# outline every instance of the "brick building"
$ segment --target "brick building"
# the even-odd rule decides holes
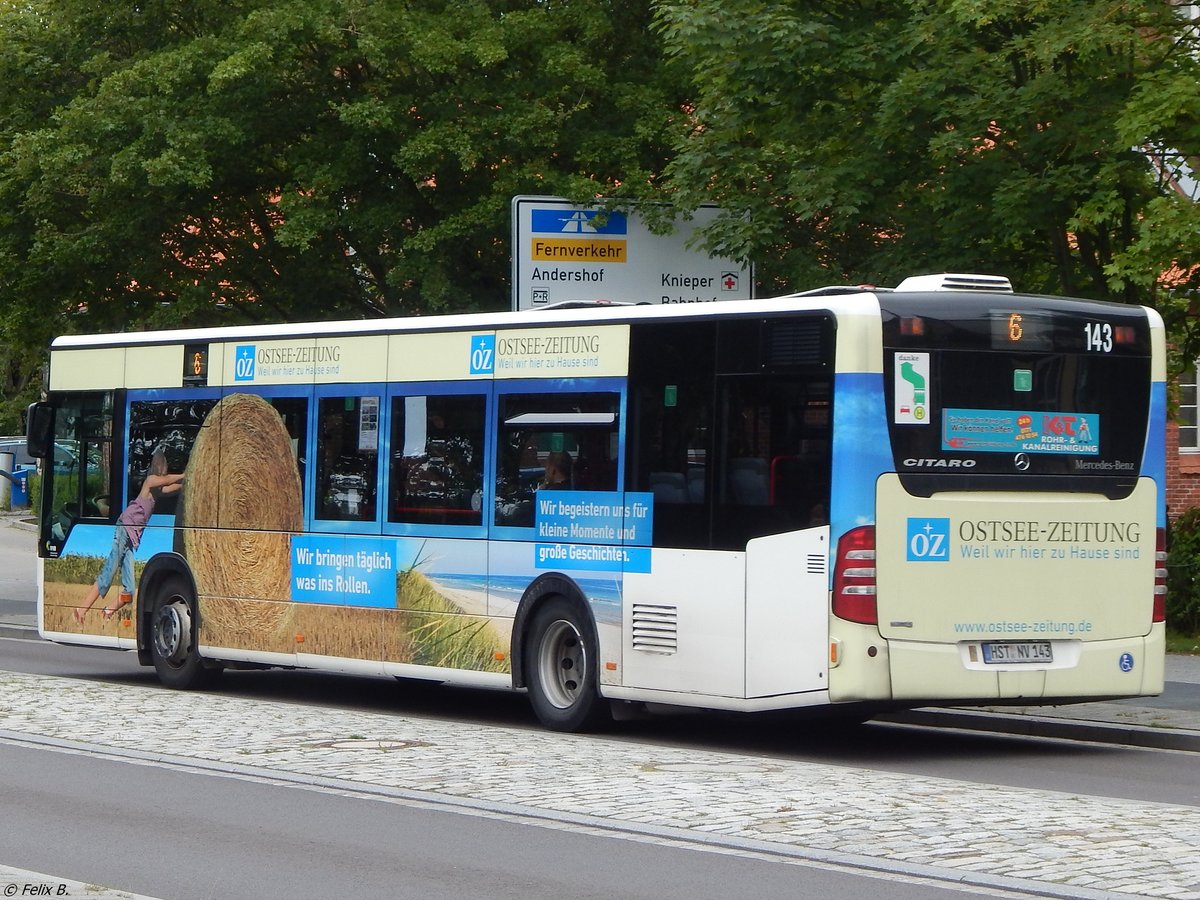
[[[1180,424],[1174,420],[1167,424],[1166,438],[1167,508],[1169,518],[1173,520],[1189,508],[1200,505],[1200,452],[1189,452],[1186,447],[1181,450],[1180,439]]]
[[[1173,520],[1193,506],[1200,506],[1200,424],[1197,388],[1197,366],[1191,366],[1178,377],[1175,384],[1177,392],[1172,398],[1176,400],[1167,426],[1165,443],[1167,480],[1166,493],[1168,517]]]

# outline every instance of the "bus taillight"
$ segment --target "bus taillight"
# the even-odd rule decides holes
[[[843,619],[866,624],[877,624],[875,549],[875,526],[861,526],[847,532],[839,539],[835,564],[832,606],[833,614]]]
[[[1165,622],[1166,616],[1167,570],[1166,534],[1165,528],[1158,528],[1156,534],[1155,569],[1152,622]]]

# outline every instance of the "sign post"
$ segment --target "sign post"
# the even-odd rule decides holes
[[[691,220],[677,222],[672,234],[654,235],[635,212],[613,212],[577,205],[556,197],[521,196],[513,198],[513,309],[524,310],[565,302],[602,300],[643,304],[708,302],[752,298],[753,270],[731,259],[711,257],[687,246],[692,237],[720,214],[719,208],[708,206],[697,210]]]

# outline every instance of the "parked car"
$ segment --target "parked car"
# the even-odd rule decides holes
[[[38,461],[30,457],[27,450],[25,436],[12,436],[10,437],[0,437],[0,452],[10,452],[14,454],[14,469],[25,467],[35,467]],[[56,442],[54,450],[54,466],[56,472],[69,472],[76,469],[78,462],[78,453],[72,445],[64,442]]]
[[[24,466],[33,466],[36,462],[27,453],[25,437],[0,437],[0,452],[10,452],[14,454],[14,469]]]

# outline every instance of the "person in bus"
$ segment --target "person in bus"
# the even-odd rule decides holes
[[[571,484],[572,459],[569,454],[563,451],[555,451],[548,454],[545,464],[545,474],[538,486],[538,490],[570,490]]]
[[[148,473],[137,496],[118,517],[114,533],[113,546],[95,583],[91,585],[83,605],[73,610],[76,623],[82,624],[86,614],[100,597],[107,594],[118,568],[121,573],[121,590],[115,605],[109,603],[102,611],[103,619],[108,620],[122,607],[132,602],[134,585],[133,556],[139,545],[144,528],[153,513],[156,500],[161,496],[176,493],[182,489],[184,475],[168,473],[167,459],[160,446],[154,450]]]

